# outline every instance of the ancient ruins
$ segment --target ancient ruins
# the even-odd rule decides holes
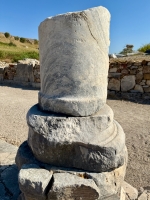
[[[40,24],[39,29],[41,77],[41,89],[39,93],[39,103],[31,108],[27,115],[27,123],[29,127],[28,140],[21,145],[16,156],[16,164],[20,170],[19,175],[19,185],[22,192],[19,199],[32,200],[30,199],[47,200],[118,200],[125,199],[125,194],[122,186],[126,170],[127,160],[127,150],[125,144],[125,135],[123,130],[119,124],[114,120],[113,111],[106,103],[107,93],[107,82],[109,63],[108,53],[109,43],[109,35],[110,15],[107,9],[103,7],[98,7],[79,12],[69,13],[48,18]]]

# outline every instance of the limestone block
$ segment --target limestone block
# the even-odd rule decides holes
[[[139,197],[138,200],[149,200],[150,198],[149,197],[150,193],[149,196],[145,190]]]
[[[143,86],[144,92],[149,93],[150,91],[150,86]]]
[[[149,80],[150,80],[150,73],[146,73],[148,74],[144,74],[144,79]]]
[[[130,75],[128,76],[124,76],[121,80],[121,91],[125,91],[124,92],[129,90],[133,88],[135,85],[135,76],[134,75]]]
[[[137,71],[136,69],[131,69],[130,72],[131,75],[136,75]]]
[[[143,89],[144,88],[140,85],[136,84],[134,88],[134,90],[142,93],[144,92]]]
[[[112,78],[112,80],[111,78],[108,85],[108,89],[118,91],[120,91],[120,80]]]
[[[34,198],[40,200],[46,200],[47,189],[49,184],[52,177],[52,173],[44,169],[39,168],[39,166],[34,164],[29,164],[27,165],[23,165],[22,169],[20,170],[18,178],[19,184],[19,186],[22,192],[27,196],[34,199]]]
[[[131,200],[136,200],[138,197],[138,193],[137,189],[132,186],[126,182],[124,181],[122,184],[122,186],[125,192],[129,198]]]
[[[117,71],[117,67],[113,67],[115,68],[110,68],[109,71],[111,73],[116,73]]]
[[[112,78],[120,78],[122,74],[120,73],[116,73],[118,72],[114,73],[110,73],[109,71],[109,77]]]
[[[18,182],[18,169],[16,165],[14,165],[8,166],[7,164],[7,168],[0,173],[1,174],[0,181],[2,181],[5,187],[5,190],[7,190],[9,194],[12,194],[11,199],[14,200],[18,198],[20,192]],[[3,191],[1,190],[2,188],[0,188],[0,197],[1,197]],[[0,198],[1,200],[3,200],[3,198]],[[1,184],[0,186],[1,187]]]
[[[3,74],[4,72],[4,67],[1,67],[0,65],[0,74]]]
[[[24,195],[25,194],[21,193],[18,198],[17,200],[26,200]]]
[[[150,85],[150,80],[147,80],[146,83],[149,87]]]
[[[121,74],[125,75],[129,74],[129,71],[127,69],[123,69],[122,71],[121,69]]]
[[[39,93],[39,103],[42,109],[44,110],[76,116],[89,116],[99,111],[106,102],[107,92],[107,79],[109,63],[108,52],[109,42],[109,31],[110,15],[107,9],[103,7],[98,7],[87,10],[73,13],[69,13],[48,18],[39,25],[39,42],[40,58],[41,70],[40,68],[41,76],[41,89]]]
[[[99,190],[98,188],[92,179],[86,179],[79,177],[78,176],[66,173],[57,173],[53,175],[54,180],[53,185],[48,195],[48,200],[52,200],[50,199],[57,200],[72,199],[93,200],[97,200],[99,197]]]
[[[137,73],[136,76],[136,82],[137,84],[141,82],[143,78],[143,73]]]
[[[150,66],[148,65],[149,66],[144,66],[143,69],[143,73],[147,73],[145,74],[150,73]]]
[[[27,120],[29,127],[28,139],[28,143],[33,153],[38,160],[47,163],[58,166],[69,167],[73,167],[96,172],[100,172],[105,171],[116,168],[123,164],[125,141],[125,136],[123,130],[117,122],[112,122],[113,116],[111,110],[106,105],[104,111],[102,110],[95,115],[88,117],[68,117],[51,113],[45,113],[38,110],[38,106],[36,105],[27,113]]]
[[[20,170],[22,166],[22,165],[27,164],[36,164],[40,166],[41,163],[37,160],[36,159],[33,154],[27,143],[27,141],[23,142],[20,146],[18,150],[15,158],[15,162],[17,166],[19,169]]]
[[[14,77],[14,81],[25,82],[34,82],[33,67],[33,65],[23,64],[18,64],[17,66],[16,73]]]
[[[3,81],[3,74],[0,74],[0,81]]]
[[[109,197],[104,198],[101,200],[129,200],[127,199],[126,199],[126,195],[124,189],[121,187],[119,192],[118,193],[113,195]]]

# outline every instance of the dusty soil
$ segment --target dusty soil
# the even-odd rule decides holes
[[[126,136],[126,143],[128,150],[129,157],[127,170],[126,177],[126,181],[132,185],[137,188],[142,187],[150,186],[150,104],[134,103],[134,102],[118,100],[113,100],[109,99],[107,102],[109,106],[113,109],[115,115],[115,119],[121,124],[125,132]],[[33,105],[37,103],[37,99],[38,91],[29,89],[0,86],[0,138],[12,144],[17,145],[21,144],[25,140],[27,139],[28,132],[28,128],[26,122],[26,114],[29,108]]]

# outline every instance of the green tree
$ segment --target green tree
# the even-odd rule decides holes
[[[124,47],[124,49],[119,53],[122,54],[127,55],[127,53],[132,53],[133,52],[132,48],[135,46],[132,45],[126,45],[126,47]]]
[[[26,39],[21,37],[20,40],[21,43],[25,43]]]
[[[38,40],[36,39],[34,39],[34,43],[35,45],[38,44]]]
[[[137,50],[141,52],[145,52],[145,51],[150,49],[150,43],[146,44],[142,46]]]
[[[10,36],[11,35],[7,32],[4,33],[4,34],[6,38],[9,38]]]
[[[19,40],[19,37],[18,36],[14,36],[15,41],[16,40]]]

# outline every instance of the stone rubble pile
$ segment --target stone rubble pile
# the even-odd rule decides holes
[[[110,91],[121,92],[141,93],[150,93],[150,60],[148,61],[149,60],[135,61],[137,62],[131,61],[125,61],[119,62],[116,60],[117,61],[110,62],[109,73],[108,88]]]
[[[20,193],[18,182],[18,170],[15,164],[15,158],[18,148],[15,146],[7,143],[3,140],[0,140],[0,192],[0,199],[5,200],[5,199],[10,200],[14,199],[14,200],[18,199],[18,196]],[[140,188],[139,187],[139,191],[124,181],[122,184],[123,189],[126,195],[126,196],[125,200],[149,200],[150,196],[150,187]],[[29,161],[34,164],[39,166],[43,163],[41,163],[37,160],[35,158],[31,152],[28,145],[27,146],[27,142],[21,145],[24,145],[24,150],[26,151],[22,151],[22,158],[28,157]],[[77,177],[82,178],[87,178],[85,174],[81,171],[77,171]],[[51,167],[52,171],[57,171],[57,168]],[[33,172],[37,171],[33,168],[29,171],[31,172],[33,169]],[[19,199],[24,198],[22,193]],[[39,175],[37,172],[38,176],[43,178],[42,174]],[[58,169],[62,171],[60,172],[63,172],[64,168]],[[34,178],[32,174],[32,182],[35,177]],[[19,166],[23,165],[20,162]],[[45,163],[45,168],[47,168],[47,166]],[[46,172],[43,170],[39,172]],[[44,178],[47,180],[47,177]],[[33,167],[33,165],[32,163],[32,167]],[[72,171],[69,172],[72,173]],[[43,166],[42,169],[44,168]]]
[[[0,65],[0,83],[5,84],[15,84],[23,86],[31,86],[35,87],[40,88],[40,65],[35,63],[35,61],[31,62],[31,60],[33,59],[28,59],[30,62],[26,62],[26,65],[24,59],[21,64],[21,62],[16,64],[17,63],[11,63],[7,64],[7,67],[4,63],[4,66]]]
[[[119,124],[115,121],[112,109],[106,104],[107,92],[107,81],[109,62],[108,54],[109,40],[109,33],[110,15],[107,9],[103,7],[99,7],[75,13],[69,13],[48,18],[39,25],[39,37],[41,72],[41,88],[38,99],[38,104],[33,106],[27,113],[27,122],[29,129],[28,136],[28,140],[19,147],[16,157],[16,164],[20,170],[19,175],[19,185],[22,193],[19,197],[20,200],[29,200],[33,199],[44,200],[81,200],[118,200],[125,199],[125,192],[122,186],[126,170],[127,162],[127,151],[125,143],[125,135],[123,130]]]

